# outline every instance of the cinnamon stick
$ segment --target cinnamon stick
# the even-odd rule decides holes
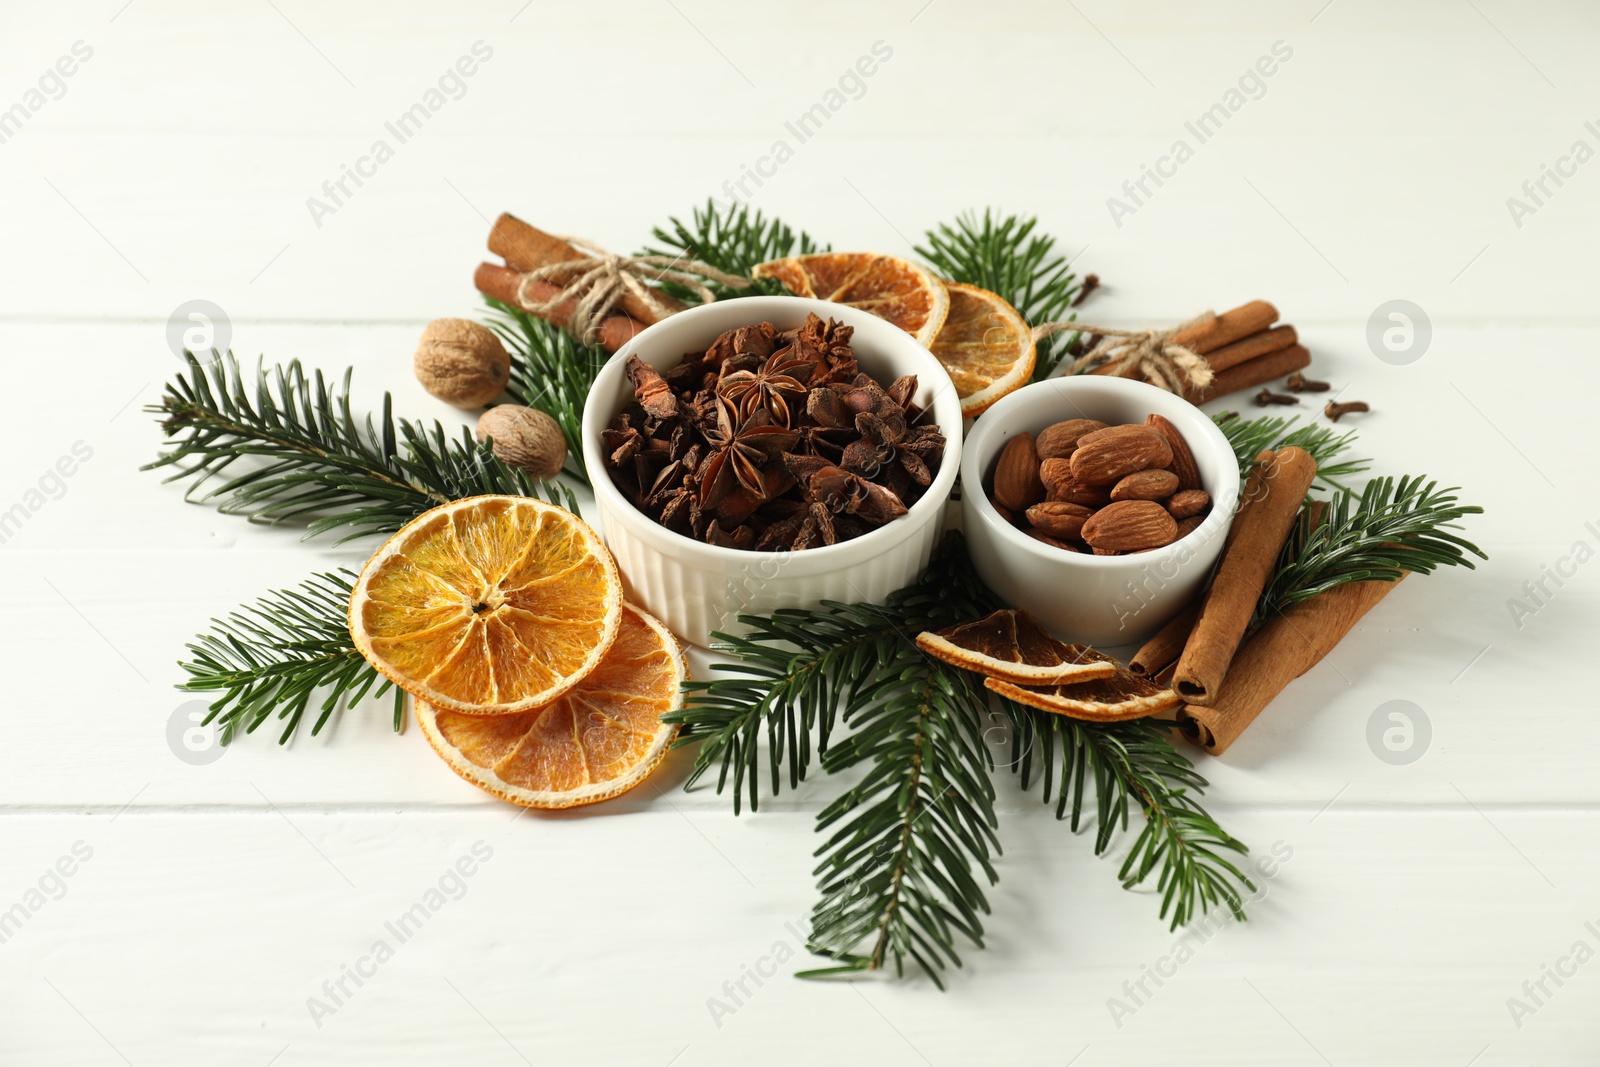
[[[1128,664],[1128,670],[1137,675],[1154,678],[1167,668],[1175,665],[1187,642],[1200,612],[1202,598],[1198,597],[1173,618],[1136,652]]]
[[[475,271],[474,282],[480,292],[513,307],[518,306],[518,290],[524,274],[514,269],[483,262]],[[644,324],[622,314],[613,314],[600,322],[596,337],[597,342],[608,351],[615,352],[645,328]],[[560,294],[561,288],[553,283],[542,281],[533,281],[528,284],[528,295],[537,301],[548,301]],[[561,303],[547,319],[565,329],[576,306],[576,302],[570,299]]]
[[[587,255],[562,238],[546,233],[506,212],[495,220],[488,239],[488,250],[504,258],[508,266],[524,274],[554,264],[583,258]],[[618,306],[630,317],[648,326],[660,318],[648,303],[632,293],[623,293]],[[655,296],[670,313],[683,310],[685,305],[663,292],[658,291]]]
[[[1220,314],[1211,319],[1173,335],[1171,343],[1180,345],[1202,356],[1267,329],[1277,320],[1278,310],[1268,301],[1256,300]],[[1113,372],[1114,363],[1103,363],[1089,370],[1090,374],[1108,374]]]
[[[1220,372],[1257,357],[1289,346],[1298,342],[1297,330],[1291,325],[1283,325],[1261,331],[1212,351],[1205,356],[1207,363],[1214,372]]]
[[[1180,708],[1176,717],[1181,733],[1213,755],[1221,755],[1288,684],[1320,662],[1369,610],[1397,586],[1399,581],[1366,581],[1339,585],[1292,606],[1262,626],[1239,651],[1220,691],[1209,705]]]
[[[1269,301],[1255,300],[1220,314],[1212,319],[1175,334],[1171,341],[1201,355],[1205,355],[1270,327],[1278,318],[1278,311]]]
[[[1198,405],[1221,396],[1260,385],[1309,366],[1311,359],[1309,351],[1302,345],[1294,344],[1285,348],[1256,357],[1218,373],[1208,387],[1187,397]]]
[[[1174,689],[1188,704],[1210,704],[1220,690],[1268,578],[1276,562],[1316,472],[1316,462],[1306,451],[1292,446],[1275,452],[1263,450],[1251,470],[1216,573],[1174,674]]]

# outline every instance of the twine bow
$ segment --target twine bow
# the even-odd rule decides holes
[[[1098,341],[1086,352],[1075,359],[1066,373],[1077,374],[1103,363],[1109,373],[1124,377],[1143,377],[1180,396],[1201,390],[1211,383],[1214,373],[1203,357],[1184,346],[1173,342],[1175,336],[1215,318],[1215,313],[1209,311],[1170,329],[1123,330],[1071,321],[1046,323],[1033,328],[1032,335],[1035,342],[1057,333],[1071,331],[1098,336]]]
[[[704,303],[715,301],[715,295],[704,282],[708,280],[734,288],[748,287],[753,281],[720,270],[701,261],[658,255],[629,256],[607,253],[593,242],[571,237],[562,238],[585,254],[579,258],[545,265],[523,275],[516,290],[517,302],[526,310],[541,317],[551,315],[561,305],[570,300],[576,302],[567,327],[586,342],[592,341],[600,325],[625,295],[631,295],[647,306],[658,321],[680,309],[663,303],[658,292],[643,281],[669,281],[686,287]],[[567,278],[560,292],[544,302],[531,298],[528,291],[533,282],[555,282]]]

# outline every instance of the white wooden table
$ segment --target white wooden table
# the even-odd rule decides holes
[[[0,917],[0,1064],[43,1064],[624,1063],[651,1066],[769,1062],[1152,1064],[1588,1064],[1600,1049],[1600,835],[1592,726],[1600,512],[1593,495],[1600,180],[1595,13],[1583,5],[1344,0],[1208,5],[829,3],[778,7],[699,0],[420,4],[118,0],[50,5],[0,7],[0,336],[7,381],[2,509],[26,509],[0,548],[6,740],[0,747]],[[1001,786],[1004,853],[989,939],[943,995],[923,981],[819,984],[789,979],[803,952],[718,1019],[708,1005],[766,957],[799,953],[824,779],[736,821],[724,796],[681,792],[682,756],[628,798],[566,817],[521,816],[446,773],[414,730],[395,738],[375,704],[283,749],[258,735],[206,763],[178,758],[168,741],[183,645],[213,614],[368,552],[216,515],[138,470],[160,439],[143,407],[178,368],[164,336],[173,309],[199,298],[225,309],[237,353],[355,371],[358,395],[393,390],[398,412],[462,422],[412,380],[409,355],[424,321],[477,308],[469,277],[498,210],[625,249],[752,167],[878,41],[893,54],[749,199],[836,244],[904,253],[927,226],[974,205],[1035,212],[1108,287],[1093,314],[1133,325],[1270,297],[1310,343],[1318,373],[1376,409],[1356,425],[1383,472],[1428,471],[1489,509],[1467,532],[1492,555],[1485,567],[1409,581],[1220,760],[1205,760],[1212,810],[1260,856],[1287,853],[1246,925],[1222,928],[1157,987],[1179,937],[1034,799]],[[389,159],[362,164],[375,140],[480,42],[492,53]],[[1392,299],[1424,309],[1431,340],[1403,365],[1381,361],[1367,342],[1369,317]],[[1432,735],[1411,763],[1384,762],[1366,740],[1376,709],[1398,699],[1421,709]],[[476,847],[481,863],[403,944],[385,930]],[[322,188],[349,165],[370,175],[333,205]],[[1508,602],[1543,580],[1538,610],[1517,619]],[[1273,76],[1232,88],[1276,47]],[[1146,163],[1171,175],[1129,199]],[[1186,127],[1220,102],[1204,142]],[[1178,138],[1193,154],[1163,164]]]

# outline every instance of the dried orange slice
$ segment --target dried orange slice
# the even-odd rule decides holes
[[[816,298],[857,307],[899,326],[925,346],[931,344],[945,323],[950,301],[944,283],[923,268],[898,257],[869,253],[819,253],[770,261],[755,266],[753,277],[776,279],[796,296]]]
[[[1012,700],[1061,715],[1096,722],[1110,722],[1145,717],[1177,707],[1182,701],[1172,689],[1162,687],[1118,667],[1113,677],[1055,686],[1021,686],[992,677],[984,679],[986,687]]]
[[[677,729],[660,719],[681,705],[681,684],[688,674],[678,643],[658,620],[625,603],[617,636],[596,668],[564,696],[542,707],[507,715],[485,716],[442,711],[421,700],[416,705],[417,720],[431,745],[458,775],[496,796],[525,807],[566,808],[609,799],[637,785],[662,761]]]
[[[426,512],[401,529],[369,560],[354,586],[348,622],[357,649],[379,671],[409,693],[440,708],[476,715],[507,714],[545,705],[572,688],[597,665],[618,631],[622,605],[621,584],[614,561],[593,530],[571,512],[535,499],[512,496],[480,496],[459,500]]]
[[[915,642],[927,654],[956,666],[1021,685],[1047,685],[1107,678],[1117,673],[1114,661],[1088,646],[1063,643],[1046,632],[1029,613],[1016,609],[1003,609],[983,618],[937,631],[922,632]]]
[[[958,283],[947,283],[951,308],[944,324],[929,347],[949,373],[959,395],[963,417],[975,417],[994,402],[1030,381],[1036,363],[1036,347],[1027,323],[1005,299],[985,289]]]

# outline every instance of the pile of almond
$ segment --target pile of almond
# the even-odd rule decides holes
[[[1070,419],[1050,425],[1036,437],[1026,431],[1009,439],[996,460],[989,497],[1001,516],[1035,539],[1066,551],[1113,555],[1147,551],[1172,543],[1198,527],[1211,508],[1211,499],[1202,486],[1193,455],[1175,424],[1154,413],[1142,424],[1111,425],[1092,419]]]

